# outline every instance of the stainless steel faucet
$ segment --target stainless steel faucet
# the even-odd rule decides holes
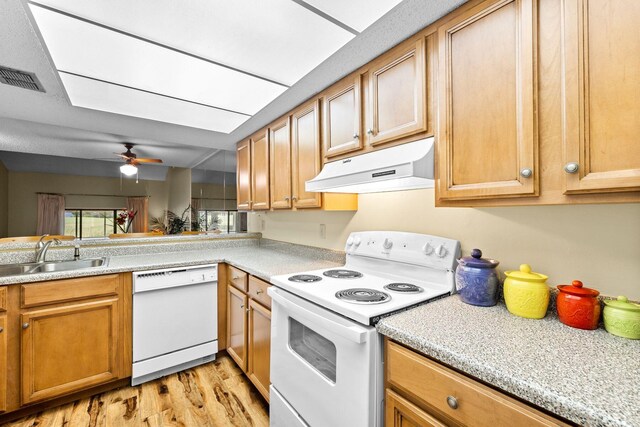
[[[46,242],[43,242],[43,239],[49,236],[49,234],[45,234],[41,236],[35,248],[36,262],[46,262],[46,255],[49,248],[52,243],[59,245],[61,241],[56,238],[54,238]]]

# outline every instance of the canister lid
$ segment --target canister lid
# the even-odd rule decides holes
[[[591,297],[595,297],[599,295],[599,291],[589,288],[583,287],[583,283],[579,280],[575,280],[569,285],[558,285],[557,287],[561,292],[565,292],[573,295],[580,296]]]
[[[540,282],[545,282],[548,278],[547,276],[539,273],[532,272],[531,266],[527,264],[521,264],[518,271],[505,271],[505,275],[508,277],[527,281]]]
[[[499,261],[491,259],[482,258],[482,251],[479,249],[473,249],[470,256],[463,257],[457,260],[460,265],[476,268],[495,268],[499,265]]]
[[[615,300],[605,300],[605,303],[607,306],[631,311],[640,311],[640,305],[633,303],[629,302],[627,296],[620,296]]]

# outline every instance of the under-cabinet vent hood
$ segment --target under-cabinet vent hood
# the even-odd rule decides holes
[[[313,192],[346,193],[372,193],[434,187],[434,137],[425,139],[332,162],[325,164],[321,172],[313,179],[306,182],[306,191]]]

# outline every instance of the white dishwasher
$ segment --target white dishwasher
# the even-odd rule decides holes
[[[132,386],[214,360],[218,349],[217,294],[217,265],[205,265],[139,272],[133,273],[133,357]]]

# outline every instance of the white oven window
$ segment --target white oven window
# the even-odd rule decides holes
[[[292,318],[289,318],[289,345],[291,349],[315,369],[330,381],[336,383],[336,348],[335,344],[311,329]]]

